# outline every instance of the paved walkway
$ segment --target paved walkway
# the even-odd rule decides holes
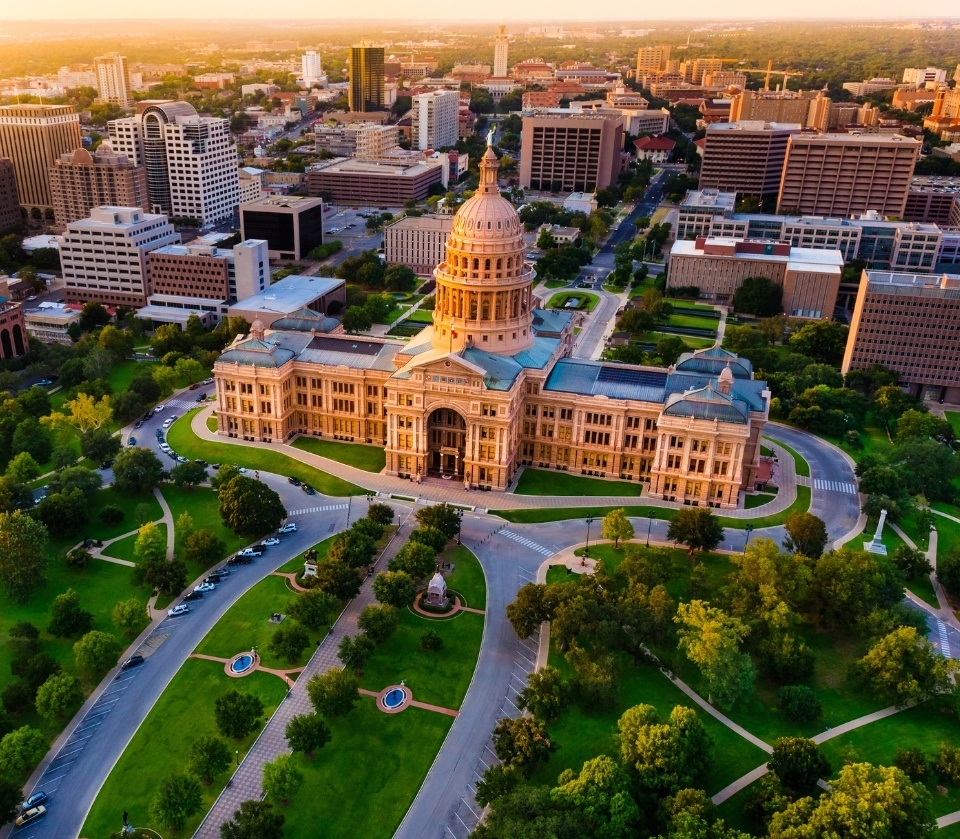
[[[261,664],[257,664],[252,669],[256,671],[264,672],[275,676],[285,681],[288,687],[292,687],[294,684],[298,675],[302,672],[303,668],[299,667],[284,670],[266,667]],[[187,657],[220,663],[226,666],[232,659],[193,652]]]
[[[343,637],[356,634],[359,615],[366,606],[376,602],[372,589],[373,575],[367,577],[357,597],[350,601],[302,671],[300,676],[267,724],[210,810],[194,835],[198,839],[220,839],[220,825],[230,820],[243,801],[261,799],[263,765],[281,754],[290,753],[285,734],[286,725],[294,715],[310,713],[314,710],[306,691],[306,685],[313,676],[325,673],[332,668],[342,666],[336,652]],[[384,566],[400,549],[416,523],[409,511],[398,530],[374,564],[375,567]]]
[[[410,707],[415,707],[453,717],[458,717],[460,713],[456,710],[417,701],[411,698],[406,705]],[[366,696],[376,698],[380,696],[380,692],[359,688],[359,694]]]

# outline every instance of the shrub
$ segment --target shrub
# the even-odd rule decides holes
[[[104,524],[110,527],[114,527],[120,524],[123,520],[125,516],[123,510],[119,507],[115,505],[107,505],[99,512],[99,517]]]
[[[960,783],[960,747],[949,745],[941,742],[938,754],[932,765],[933,771],[944,781],[953,785]]]
[[[894,766],[900,769],[914,782],[921,781],[926,777],[929,769],[929,765],[926,757],[921,749],[917,747],[906,749],[898,749],[894,758]]]
[[[443,639],[439,632],[435,630],[429,630],[420,636],[419,644],[420,648],[426,651],[437,651],[443,648]]]
[[[782,687],[778,693],[778,707],[791,722],[798,723],[812,722],[820,717],[822,713],[822,705],[810,688],[802,685],[795,685]]]

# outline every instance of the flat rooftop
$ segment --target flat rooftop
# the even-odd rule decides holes
[[[451,230],[454,216],[451,214],[446,215],[426,215],[418,217],[405,217],[388,225],[386,229],[392,228],[447,232]]]
[[[716,190],[707,189],[705,190],[688,190],[680,205],[680,212],[689,209],[707,209],[734,210],[736,202],[736,192],[723,192]]]
[[[303,308],[322,296],[345,284],[344,279],[298,275],[291,275],[270,286],[270,287],[231,306],[231,310],[236,309],[246,312],[255,312],[260,311],[272,314],[290,314]]]
[[[759,120],[743,120],[729,123],[713,123],[707,126],[707,134],[723,132],[750,131],[790,131],[800,133],[803,127],[798,123],[788,123],[766,122]]]
[[[246,202],[241,205],[244,208],[249,209],[266,208],[264,209],[279,208],[289,208],[297,210],[303,210],[322,205],[322,198],[314,197],[290,196],[284,195],[280,196],[263,197],[252,201]]]
[[[790,247],[789,254],[757,253],[739,252],[735,254],[706,254],[699,248],[695,240],[677,240],[671,249],[671,255],[698,256],[716,256],[728,258],[771,262],[769,261],[787,262],[791,267],[805,265],[817,266],[819,270],[842,269],[844,262],[842,252],[835,249],[817,249],[797,247]],[[740,242],[756,243],[768,245],[776,244],[769,240],[746,240],[738,238],[706,237],[706,244],[711,245],[729,246]]]
[[[869,281],[869,290],[880,293],[895,294],[907,294],[916,295],[934,291],[947,292],[953,292],[948,296],[953,297],[960,295],[960,275],[950,274],[921,274],[890,272],[871,270],[865,270],[863,276]]]
[[[363,160],[351,158],[335,158],[335,159],[314,164],[309,171],[320,171],[338,174],[349,174],[374,175],[382,177],[399,178],[414,177],[434,168],[437,164],[429,164],[421,160],[416,162],[406,161],[385,160],[381,161]]]

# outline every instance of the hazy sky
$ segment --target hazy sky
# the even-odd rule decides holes
[[[90,3],[71,0],[4,0],[0,5],[0,19],[36,20],[41,19],[90,19],[167,18],[209,19],[222,18],[352,19],[365,18],[385,20],[412,19],[456,20],[464,13],[474,20],[521,21],[561,21],[635,20],[638,13],[644,20],[690,18],[708,20],[774,18],[835,18],[873,20],[880,18],[924,17],[939,18],[948,8],[941,0],[918,0],[905,4],[899,0],[807,0],[801,4],[784,5],[758,0],[731,0],[720,5],[713,0],[686,0],[684,4],[649,3],[642,6],[622,1],[591,5],[578,0],[531,0],[521,3],[488,2],[465,6],[438,0],[362,0],[358,2],[335,2],[331,0],[290,0],[274,5],[262,0],[165,0],[132,4],[127,0],[96,0]]]

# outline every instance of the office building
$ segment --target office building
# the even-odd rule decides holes
[[[267,327],[282,319],[291,318],[306,309],[319,314],[339,312],[346,303],[346,283],[342,279],[318,276],[290,275],[271,285],[263,291],[239,301],[229,307],[230,317],[242,317],[251,323],[259,322]]]
[[[320,84],[325,77],[322,72],[320,57],[316,51],[312,50],[308,50],[301,57],[301,85],[308,90]]]
[[[676,145],[675,141],[665,137],[644,137],[634,141],[638,160],[648,160],[655,164],[663,164],[668,162]]]
[[[299,261],[323,242],[322,226],[323,220],[323,199],[291,196],[275,196],[248,203],[240,206],[241,239],[261,239],[267,241],[271,258]]]
[[[789,123],[807,126],[812,102],[823,95],[821,91],[810,92],[778,91],[761,91],[744,90],[731,96],[729,122],[752,121],[761,121],[771,123]]]
[[[896,88],[898,84],[895,80],[887,77],[874,77],[874,78],[858,82],[847,82],[842,85],[843,89],[849,91],[854,97],[862,97]]]
[[[192,218],[203,224],[231,219],[239,202],[238,156],[227,119],[198,116],[193,106],[185,102],[152,101],[138,103],[142,110],[135,117],[111,121],[107,126],[113,150],[146,169],[148,193],[151,209],[174,218]]]
[[[960,228],[960,185],[950,184],[948,178],[940,176],[915,177],[909,190],[903,218],[913,221],[933,223],[946,228]]]
[[[29,344],[25,327],[24,317],[21,304],[4,301],[0,301],[0,359],[9,360],[25,355],[29,349]]]
[[[778,212],[847,217],[873,211],[883,215],[902,217],[921,144],[918,140],[899,135],[849,134],[800,134],[790,137],[778,199]]]
[[[947,78],[947,70],[933,67],[927,67],[925,68],[905,68],[903,74],[902,81],[919,88],[928,85],[932,86],[946,84]]]
[[[446,241],[453,224],[453,214],[445,215],[427,215],[419,217],[405,217],[385,227],[383,233],[384,258],[387,264],[404,264],[420,276],[429,276],[437,265],[444,261],[446,250]]]
[[[82,309],[79,305],[71,305],[50,301],[44,301],[23,310],[24,324],[27,335],[44,343],[74,344],[69,332],[70,325],[80,322]]]
[[[865,270],[861,278],[841,369],[844,374],[853,369],[867,369],[878,364],[897,373],[901,384],[914,396],[960,403],[960,276],[895,273]]]
[[[747,121],[711,124],[706,129],[699,180],[699,190],[712,189],[760,198],[776,196],[780,186],[789,138],[801,131],[801,125],[796,123],[774,123]]]
[[[641,47],[638,50],[637,63],[637,76],[638,78],[645,73],[658,73],[666,69],[667,63],[670,59],[671,47],[668,45]]]
[[[150,210],[145,167],[135,165],[124,155],[115,153],[108,141],[104,141],[93,154],[82,147],[61,156],[51,168],[49,175],[56,223],[62,225],[88,217],[92,209],[99,206],[140,207],[145,213]]]
[[[557,192],[589,192],[606,187],[615,182],[622,168],[623,128],[619,115],[615,118],[586,112],[576,112],[558,109],[538,112],[523,117],[522,124],[519,184],[524,188]]]
[[[219,434],[257,441],[284,442],[301,433],[378,445],[386,450],[386,473],[419,481],[442,477],[472,488],[506,491],[522,465],[646,483],[645,495],[689,505],[736,507],[740,490],[755,486],[761,433],[767,417],[770,394],[763,382],[754,380],[750,363],[719,347],[683,354],[671,371],[571,358],[573,325],[570,313],[536,310],[532,287],[536,277],[525,261],[523,227],[513,206],[498,193],[496,156],[489,148],[481,161],[479,191],[456,211],[444,258],[434,271],[437,285],[433,324],[407,343],[353,336],[317,335],[281,328],[287,319],[278,319],[269,333],[264,320],[254,320],[251,332],[227,347],[214,366]]]
[[[386,110],[384,96],[384,48],[362,43],[349,49],[349,76],[348,99],[350,111],[361,112]]]
[[[23,220],[17,186],[15,168],[13,162],[8,158],[0,156],[0,234],[20,225]]]
[[[412,147],[419,150],[450,148],[457,143],[459,107],[459,91],[432,91],[413,96],[411,101],[412,121]]]
[[[68,224],[62,238],[60,249],[61,266],[66,288],[67,302],[83,302],[94,301],[113,306],[120,305],[138,308],[146,305],[149,292],[148,253],[166,245],[179,243],[180,237],[164,215],[145,213],[140,207],[96,207],[91,212],[90,217]]]
[[[258,200],[263,196],[264,190],[264,182],[265,170],[254,167],[239,167],[238,172],[239,200],[240,204]]]
[[[62,154],[71,152],[82,145],[79,118],[71,106],[61,105],[31,105],[0,105],[0,157],[7,157],[13,161],[20,204],[28,210],[37,209],[44,210],[53,208],[49,176],[49,169]]]
[[[508,40],[506,34],[504,25],[498,26],[498,33],[495,40],[494,49],[493,76],[499,78],[505,78],[508,74]]]
[[[837,299],[844,260],[840,251],[800,248],[781,243],[728,238],[700,237],[694,241],[682,240],[675,242],[670,251],[667,288],[698,287],[701,298],[728,304],[747,277],[763,276],[781,285],[783,289],[782,309],[790,317],[816,319],[832,319]]]
[[[123,108],[133,108],[133,103],[127,58],[116,53],[95,57],[94,62],[97,81],[98,99],[101,103],[110,104]]]
[[[306,173],[307,192],[312,196],[326,196],[330,201],[357,204],[381,205],[398,207],[408,200],[424,200],[430,193],[430,189],[434,184],[442,185],[444,177],[444,167],[437,162],[428,160],[406,161],[345,159],[338,158],[314,164]]]

